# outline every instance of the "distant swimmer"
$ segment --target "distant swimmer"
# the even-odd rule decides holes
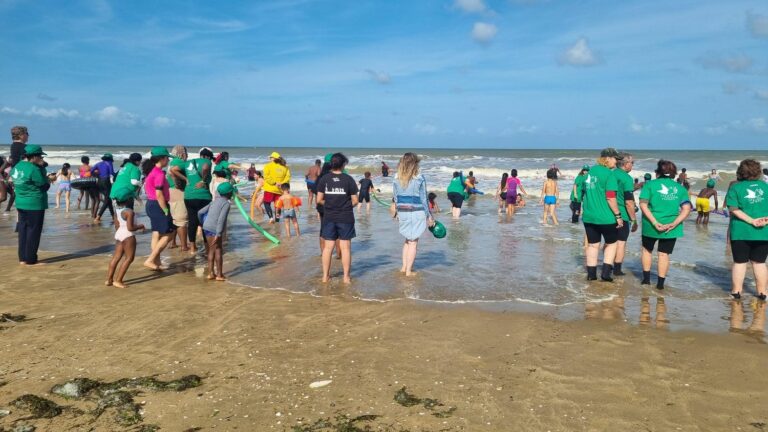
[[[687,170],[686,168],[682,168],[680,173],[677,178],[677,183],[682,185],[686,190],[690,190],[690,184],[688,180]]]
[[[716,182],[721,180],[721,178],[718,173],[716,169],[712,169],[710,174],[709,175],[709,179],[711,180],[715,180]]]
[[[388,177],[390,169],[386,162],[382,161],[381,164],[382,164],[381,168],[382,176],[384,177]]]
[[[542,188],[540,204],[544,204],[544,210],[542,220],[543,224],[547,225],[549,217],[551,217],[554,225],[559,225],[555,212],[555,208],[557,203],[557,199],[559,195],[559,190],[556,178],[558,177],[554,170],[549,170],[547,173],[547,178],[544,182]]]
[[[556,164],[553,163],[547,171],[547,177],[548,179],[551,172],[554,177],[551,178],[554,178],[552,179],[557,180],[562,175],[561,171],[559,169]]]
[[[428,195],[429,209],[431,213],[436,214],[440,214],[441,210],[436,200],[437,196],[434,192],[430,192]]]
[[[477,183],[479,182],[474,175],[473,171],[469,171],[468,175],[465,180],[465,184],[467,192],[471,195],[480,194],[478,195],[483,195],[484,193],[480,191],[476,188]]]
[[[696,210],[698,214],[696,221],[697,226],[698,224],[708,225],[710,212],[710,198],[714,196],[715,204],[715,211],[719,210],[719,205],[717,191],[714,189],[716,184],[715,180],[708,180],[705,188],[704,188],[698,193],[696,201]]]
[[[308,169],[305,176],[305,180],[307,185],[308,193],[308,205],[311,209],[316,198],[317,190],[316,184],[321,172],[322,168],[322,163],[320,159],[316,159],[315,164]]]

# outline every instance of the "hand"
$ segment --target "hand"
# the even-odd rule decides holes
[[[622,228],[624,226],[624,222],[623,219],[619,218],[617,218],[617,228]]]
[[[632,226],[631,231],[633,233],[637,231],[638,229],[638,225],[637,220],[636,220],[632,222]]]
[[[195,184],[195,188],[198,189],[202,189],[206,187],[205,182],[203,181],[199,181],[199,182]]]
[[[755,227],[759,228],[765,226],[766,224],[766,218],[759,218],[757,219],[753,219],[753,220],[751,224]]]
[[[658,222],[655,222],[654,224],[654,228],[658,231],[660,232],[665,231],[666,227],[667,226]]]
[[[678,224],[672,223],[670,224],[664,225],[664,232],[668,232],[667,233],[674,229],[677,225]]]
[[[435,225],[435,221],[434,218],[430,217],[429,219],[428,217],[428,225],[429,227],[433,227]]]

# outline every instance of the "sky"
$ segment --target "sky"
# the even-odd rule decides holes
[[[448,0],[384,1],[280,0],[236,1],[0,0],[0,131],[20,123],[30,128],[31,142],[41,144],[296,146],[345,147],[493,148],[592,148],[759,149],[768,144],[768,3],[764,0]]]

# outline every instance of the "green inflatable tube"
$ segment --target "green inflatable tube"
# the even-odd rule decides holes
[[[377,197],[378,196],[374,193],[371,193],[371,195],[377,203],[387,207],[390,207],[391,203],[388,203],[384,201]]]
[[[251,219],[248,214],[245,210],[240,201],[240,196],[234,195],[236,205],[238,209],[243,217],[250,225],[275,244],[280,244],[280,240],[275,237],[265,230]]]

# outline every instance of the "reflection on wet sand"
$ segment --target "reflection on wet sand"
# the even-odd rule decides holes
[[[765,339],[766,307],[766,302],[760,301],[753,299],[749,302],[749,308],[752,314],[751,322],[745,326],[746,316],[743,300],[730,300],[731,313],[729,322],[730,324],[730,331],[747,335],[755,339],[761,343],[766,343]]]
[[[639,318],[639,325],[646,325],[655,324],[655,328],[666,329],[669,322],[667,318],[667,309],[665,297],[655,297],[656,304],[655,309],[655,319],[652,319],[651,312],[651,301],[649,297],[642,297]]]
[[[607,320],[611,321],[616,320],[625,320],[625,300],[624,296],[618,296],[612,299],[600,302],[586,303],[584,313],[585,319],[600,320]]]

